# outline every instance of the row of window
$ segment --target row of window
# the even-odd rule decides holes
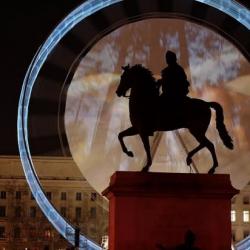
[[[15,227],[13,231],[13,237],[16,238],[16,239],[21,237],[21,229],[19,227]],[[0,239],[2,239],[6,238],[6,233],[5,228],[4,226],[0,226]]]
[[[250,204],[250,196],[248,195],[244,195],[242,198],[242,204],[246,204],[246,205]],[[238,196],[234,196],[232,200],[233,205],[235,202],[236,204],[236,199],[240,199],[239,198]]]
[[[83,198],[83,196],[81,192],[76,192],[75,197],[75,198],[77,201],[81,201]],[[17,200],[21,200],[22,195],[21,191],[16,191],[15,196],[15,197]],[[7,192],[5,191],[1,191],[0,194],[0,199],[6,199],[7,197]],[[61,192],[60,197],[61,200],[67,200],[67,192]],[[90,198],[91,201],[95,201],[97,197],[97,193],[93,192],[92,191]],[[53,199],[52,198],[52,192],[46,192],[46,195],[49,200]],[[31,199],[34,199],[33,195],[31,193]]]
[[[22,210],[21,206],[16,206],[18,207],[14,207],[14,216],[17,217],[21,217],[22,215]],[[37,212],[37,208],[32,206],[31,208],[30,206],[29,215],[29,216],[34,218],[35,217],[36,217]],[[5,206],[0,206],[0,217],[6,217],[6,210],[7,210]]]
[[[75,219],[78,220],[82,218],[82,208],[80,207],[76,207],[75,210]],[[95,219],[96,217],[96,207],[91,207],[90,210],[90,217],[91,219]],[[61,207],[60,209],[60,213],[63,217],[67,217],[68,210],[67,207]]]
[[[19,218],[23,216],[23,212],[21,206],[18,206],[14,208],[14,216]],[[29,210],[29,215],[31,218],[35,218],[37,215],[37,209],[35,206],[31,206]],[[76,207],[75,210],[75,218],[77,219],[81,219],[82,217],[82,208],[80,207]],[[6,217],[6,207],[4,206],[0,206],[0,217]],[[95,207],[91,207],[90,210],[90,218],[96,218],[96,209]],[[65,217],[67,216],[68,209],[66,208],[68,207],[61,207],[60,210],[61,215]]]
[[[48,228],[44,230],[40,236],[41,237],[43,237],[45,239],[49,239],[53,237],[53,231],[50,229]],[[13,232],[12,234],[13,238],[17,239],[21,238],[21,228],[17,226],[15,228],[14,226]],[[6,228],[4,226],[0,226],[0,239],[5,239],[7,237],[6,232]],[[30,227],[29,237],[33,238],[37,237],[37,236],[35,228]]]
[[[244,223],[245,222],[249,222],[250,220],[250,212],[247,210],[242,211],[242,214],[240,215]],[[231,210],[231,222],[236,222],[237,220],[237,215],[236,210]]]
[[[0,199],[6,199],[7,197],[7,192],[5,191],[1,191],[0,194]],[[22,199],[21,198],[21,191],[16,191],[15,194],[15,198],[18,200]]]
[[[77,201],[81,201],[83,198],[83,196],[81,192],[76,192],[75,196],[75,200]],[[97,197],[97,193],[93,192],[92,191],[90,198],[91,201],[95,201]],[[63,200],[67,200],[67,193],[65,192],[61,192],[61,194],[60,199]],[[49,200],[52,200],[52,192],[46,192],[46,195]],[[33,197],[32,197],[33,199],[35,198]]]

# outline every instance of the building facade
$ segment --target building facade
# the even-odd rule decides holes
[[[16,250],[31,249],[35,250],[46,249],[66,249],[72,247],[64,238],[59,235],[43,214],[37,205],[35,200],[28,187],[22,171],[19,159],[11,157],[0,157],[0,249],[3,250],[11,249]],[[107,235],[108,225],[108,220],[107,201],[100,195],[93,190],[78,170],[71,158],[41,158],[35,158],[35,165],[44,191],[51,202],[60,213],[62,215],[75,226],[80,227],[80,232],[101,245],[102,236]]]
[[[248,185],[237,195],[232,199],[231,221],[232,223],[232,237],[234,242],[237,243],[248,237],[250,234],[250,183],[248,183]]]
[[[42,213],[30,191],[23,173],[20,160],[16,157],[2,156],[0,159],[0,250],[26,250],[54,249],[61,250],[71,248],[70,244],[61,236],[57,232]],[[42,187],[48,198],[58,211],[73,225],[80,228],[80,232],[101,245],[103,239],[108,233],[108,202],[89,185],[71,158],[53,157],[34,157],[34,164],[41,183]],[[235,249],[243,249],[249,240],[246,241],[250,234],[250,182],[241,192],[232,199],[231,222],[232,220],[232,235],[233,243],[240,247]]]

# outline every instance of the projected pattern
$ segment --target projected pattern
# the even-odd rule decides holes
[[[148,19],[121,27],[99,41],[82,60],[68,89],[65,114],[65,126],[72,156],[83,174],[94,188],[101,193],[107,186],[111,175],[117,170],[140,171],[144,164],[145,155],[143,147],[138,137],[129,137],[125,139],[127,146],[134,152],[135,158],[128,158],[121,150],[117,136],[119,132],[130,126],[128,110],[128,99],[116,97],[115,92],[122,71],[120,66],[128,64],[132,65],[140,63],[151,69],[155,76],[159,77],[161,69],[165,67],[165,55],[166,49],[174,50],[177,54],[180,63],[187,73],[191,83],[190,96],[210,101],[217,101],[223,106],[226,125],[234,139],[234,151],[228,151],[222,144],[215,126],[215,117],[212,118],[211,123],[207,136],[215,145],[218,156],[219,166],[216,173],[230,173],[233,185],[241,190],[250,180],[250,170],[246,167],[249,157],[250,144],[248,138],[250,137],[249,128],[250,112],[248,108],[250,101],[250,71],[249,64],[235,47],[219,35],[199,25],[175,19]],[[151,142],[154,160],[150,171],[163,172],[189,172],[185,159],[188,151],[197,146],[197,141],[184,129],[177,132],[156,133]],[[200,173],[208,173],[212,160],[207,150],[203,150],[193,159],[196,167]]]

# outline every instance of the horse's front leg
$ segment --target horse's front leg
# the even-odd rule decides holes
[[[132,151],[128,151],[128,150],[124,142],[123,138],[127,136],[132,136],[138,134],[137,130],[133,127],[131,127],[123,131],[118,134],[118,138],[120,142],[123,152],[127,154],[129,157],[133,157],[134,156]]]
[[[145,166],[143,167],[142,172],[148,172],[149,169],[152,164],[152,160],[151,156],[150,147],[149,139],[148,135],[144,134],[140,134],[141,139],[143,143],[145,151],[146,151],[147,161]]]

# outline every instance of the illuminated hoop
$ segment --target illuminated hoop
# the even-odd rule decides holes
[[[48,56],[59,42],[73,27],[86,18],[103,9],[110,6],[123,1],[121,0],[90,0],[82,4],[68,15],[54,30],[45,42],[39,49],[32,61],[25,76],[19,100],[17,124],[18,131],[18,146],[24,172],[29,186],[36,201],[43,212],[59,233],[65,237],[70,243],[74,245],[75,232],[74,227],[65,220],[53,206],[46,197],[42,189],[32,161],[29,147],[28,128],[27,123],[30,98],[33,87],[41,68],[46,60]],[[243,6],[237,3],[233,0],[192,0],[207,5],[221,11],[222,12],[237,21],[248,30],[250,30],[250,11]],[[80,247],[87,245],[89,250],[99,250],[102,248],[87,238],[83,234],[80,237]]]

